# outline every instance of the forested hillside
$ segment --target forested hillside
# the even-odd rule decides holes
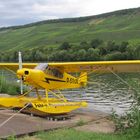
[[[140,7],[135,9],[130,9],[118,11],[113,12],[95,16],[84,17],[63,19],[43,21],[22,26],[10,27],[0,29],[0,49],[1,53],[0,58],[1,61],[16,61],[18,51],[22,51],[24,55],[24,61],[63,61],[100,60],[117,60],[136,59],[140,59],[140,49],[139,45],[140,41]]]

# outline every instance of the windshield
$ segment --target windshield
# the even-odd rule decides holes
[[[35,68],[35,69],[45,71],[48,67],[48,63],[39,63]]]

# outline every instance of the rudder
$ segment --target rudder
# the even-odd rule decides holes
[[[82,85],[80,86],[84,86],[83,87],[87,85],[87,72],[81,72],[79,79],[78,79],[80,84]]]

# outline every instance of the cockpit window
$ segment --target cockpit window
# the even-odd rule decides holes
[[[58,69],[52,68],[50,68],[48,67],[45,72],[48,74],[59,78],[63,78],[63,73],[61,73]]]
[[[48,67],[48,63],[39,63],[35,68],[35,69],[45,71]]]
[[[57,69],[48,67],[48,63],[39,63],[35,68],[35,69],[44,71],[46,73],[52,76],[58,77],[59,78],[63,78],[63,73],[61,72]]]

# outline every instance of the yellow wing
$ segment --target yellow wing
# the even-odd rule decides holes
[[[19,64],[17,63],[0,63],[0,69],[6,69],[14,71],[17,71],[19,68]],[[37,66],[37,63],[23,63],[23,68],[33,68]]]
[[[104,72],[109,72],[113,71],[118,73],[119,72],[140,72],[140,60],[132,60],[130,61],[98,61],[82,62],[73,62],[57,63],[49,63],[49,67],[60,69],[61,71],[70,72],[68,73],[75,72],[83,72],[87,71]]]
[[[96,72],[112,72],[110,71],[119,72],[140,72],[140,60],[133,60],[129,61],[98,61],[80,62],[64,62],[52,63],[48,63],[48,66],[52,68],[56,68],[60,70],[61,71],[70,73],[79,72],[95,71]],[[18,70],[18,63],[0,63],[0,69],[7,69],[15,71]],[[23,68],[31,68],[31,69],[35,68],[38,64],[36,63],[23,63]]]

